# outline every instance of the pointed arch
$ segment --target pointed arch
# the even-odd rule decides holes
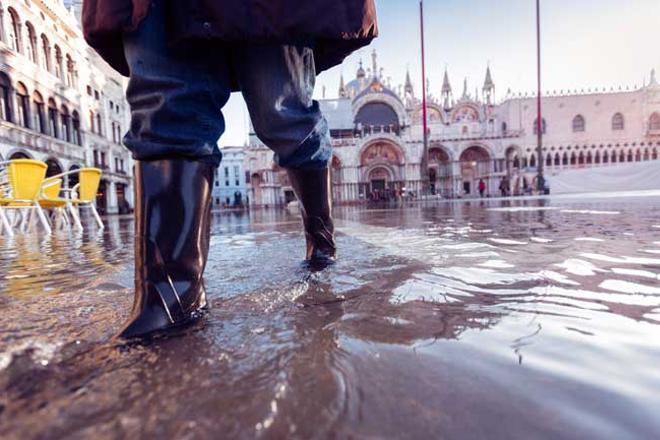
[[[0,118],[5,121],[13,122],[12,102],[13,90],[12,83],[10,78],[5,72],[0,72]]]
[[[16,100],[17,108],[18,124],[26,128],[30,128],[30,106],[29,95],[28,91],[26,87],[22,82],[18,82],[16,88]]]
[[[22,48],[22,27],[20,18],[18,14],[14,8],[10,7],[8,11],[10,18],[9,39],[10,47],[15,51],[21,53],[23,49]]]
[[[25,25],[27,31],[27,35],[26,54],[29,60],[34,63],[38,63],[37,50],[38,45],[37,40],[37,35],[35,31],[34,27],[31,22],[27,21]]]
[[[33,129],[41,133],[47,134],[47,130],[45,108],[45,104],[44,100],[42,96],[39,92],[35,90],[32,95],[33,109]]]

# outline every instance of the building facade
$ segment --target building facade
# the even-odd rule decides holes
[[[247,206],[250,198],[248,193],[247,178],[244,165],[245,161],[245,148],[241,147],[225,147],[221,149],[223,157],[220,167],[216,169],[215,173],[214,186],[212,191],[214,208],[239,207]]]
[[[122,144],[123,130],[128,127],[129,109],[124,97],[124,79],[110,68],[84,41],[77,16],[80,11],[81,1],[43,0],[0,0],[0,161],[18,158],[34,158],[48,163],[48,176],[93,165],[104,170],[97,199],[98,210],[105,213],[130,212],[132,205],[132,164],[129,153]],[[66,183],[71,186],[75,184],[76,176],[72,175]]]
[[[446,70],[437,99],[430,90],[427,104],[428,136],[428,153],[424,151],[422,107],[408,74],[402,86],[394,87],[384,78],[374,51],[371,69],[365,70],[360,62],[355,78],[346,84],[341,78],[337,99],[320,100],[320,104],[329,122],[334,150],[332,162],[333,195],[337,204],[396,197],[418,197],[424,194],[433,194],[449,198],[478,197],[481,181],[485,187],[485,195],[524,194],[536,187],[537,149],[536,97],[508,92],[498,103],[495,99],[495,85],[488,67],[482,88],[471,93],[465,80],[460,94],[456,96]],[[657,160],[660,153],[660,85],[653,71],[649,84],[627,90],[554,91],[542,97],[543,113],[542,127],[543,135],[542,160],[549,176],[565,169],[616,165],[622,162]],[[273,205],[287,202],[293,195],[285,174],[273,164],[273,154],[252,134],[247,159],[254,205]]]

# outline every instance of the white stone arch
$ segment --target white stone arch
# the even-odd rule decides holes
[[[457,115],[465,111],[465,109],[468,109],[476,115],[476,120],[469,121],[469,123],[477,123],[483,121],[483,115],[481,110],[477,104],[470,102],[464,102],[454,107],[450,114],[450,123],[458,123],[461,121],[457,121]]]
[[[357,166],[362,166],[361,159],[366,150],[374,144],[381,142],[393,144],[397,149],[402,161],[399,165],[404,166],[411,161],[407,158],[405,149],[400,144],[400,138],[394,135],[386,133],[378,133],[376,134],[364,137],[358,149],[357,162]]]
[[[388,175],[388,181],[393,182],[402,180],[398,170],[394,169],[391,165],[384,163],[378,163],[363,167],[361,174],[361,182],[369,182],[371,177],[372,173],[378,170],[384,170]]]
[[[441,143],[436,142],[434,143],[430,143],[429,146],[429,152],[434,149],[440,150],[444,152],[448,157],[448,162],[453,162],[457,160],[452,149],[448,147]],[[422,154],[423,156],[423,152],[422,150]]]
[[[34,155],[28,150],[21,148],[13,148],[8,152],[7,156],[7,160],[11,159],[15,154],[22,154],[26,155],[29,159],[35,159]]]
[[[361,108],[370,103],[382,103],[391,107],[397,115],[399,124],[402,128],[410,125],[410,121],[404,106],[402,102],[393,96],[385,93],[368,93],[353,101],[352,106],[352,116],[354,121]]]
[[[440,106],[433,103],[427,103],[427,117],[430,110],[431,111],[436,112],[439,116],[439,122],[445,124],[446,120],[445,112],[443,110]],[[422,124],[422,116],[421,116],[423,109],[422,105],[420,104],[413,109],[411,113],[411,119],[414,124],[415,122],[419,115],[419,124]],[[429,117],[428,120],[429,123],[433,123],[432,118]]]
[[[473,147],[479,147],[484,149],[488,153],[489,159],[491,161],[496,158],[493,148],[489,144],[482,142],[471,142],[461,149],[456,156],[458,161],[459,161],[464,152],[469,149]]]

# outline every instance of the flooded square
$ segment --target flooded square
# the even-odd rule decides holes
[[[657,438],[660,434],[660,225],[660,192],[615,195],[373,205],[368,208],[337,208],[339,263],[323,272],[311,273],[301,265],[303,240],[298,212],[276,209],[215,213],[209,262],[204,276],[212,308],[198,323],[166,339],[128,345],[112,338],[129,312],[132,299],[132,219],[109,217],[102,233],[57,232],[50,237],[0,236],[0,438],[384,438]]]

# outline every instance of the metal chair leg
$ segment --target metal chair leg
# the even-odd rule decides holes
[[[43,228],[44,228],[47,234],[51,234],[52,230],[47,218],[43,211],[42,207],[37,203],[36,202],[35,206],[38,216]]]
[[[98,213],[94,204],[91,204],[89,205],[91,209],[97,223],[100,229],[104,229],[104,225],[100,216]]]
[[[77,210],[77,208],[73,206],[74,205],[70,203],[67,205],[68,207],[71,215],[73,219],[74,224],[78,230],[82,231],[83,229],[82,222],[81,224],[79,213]]]

